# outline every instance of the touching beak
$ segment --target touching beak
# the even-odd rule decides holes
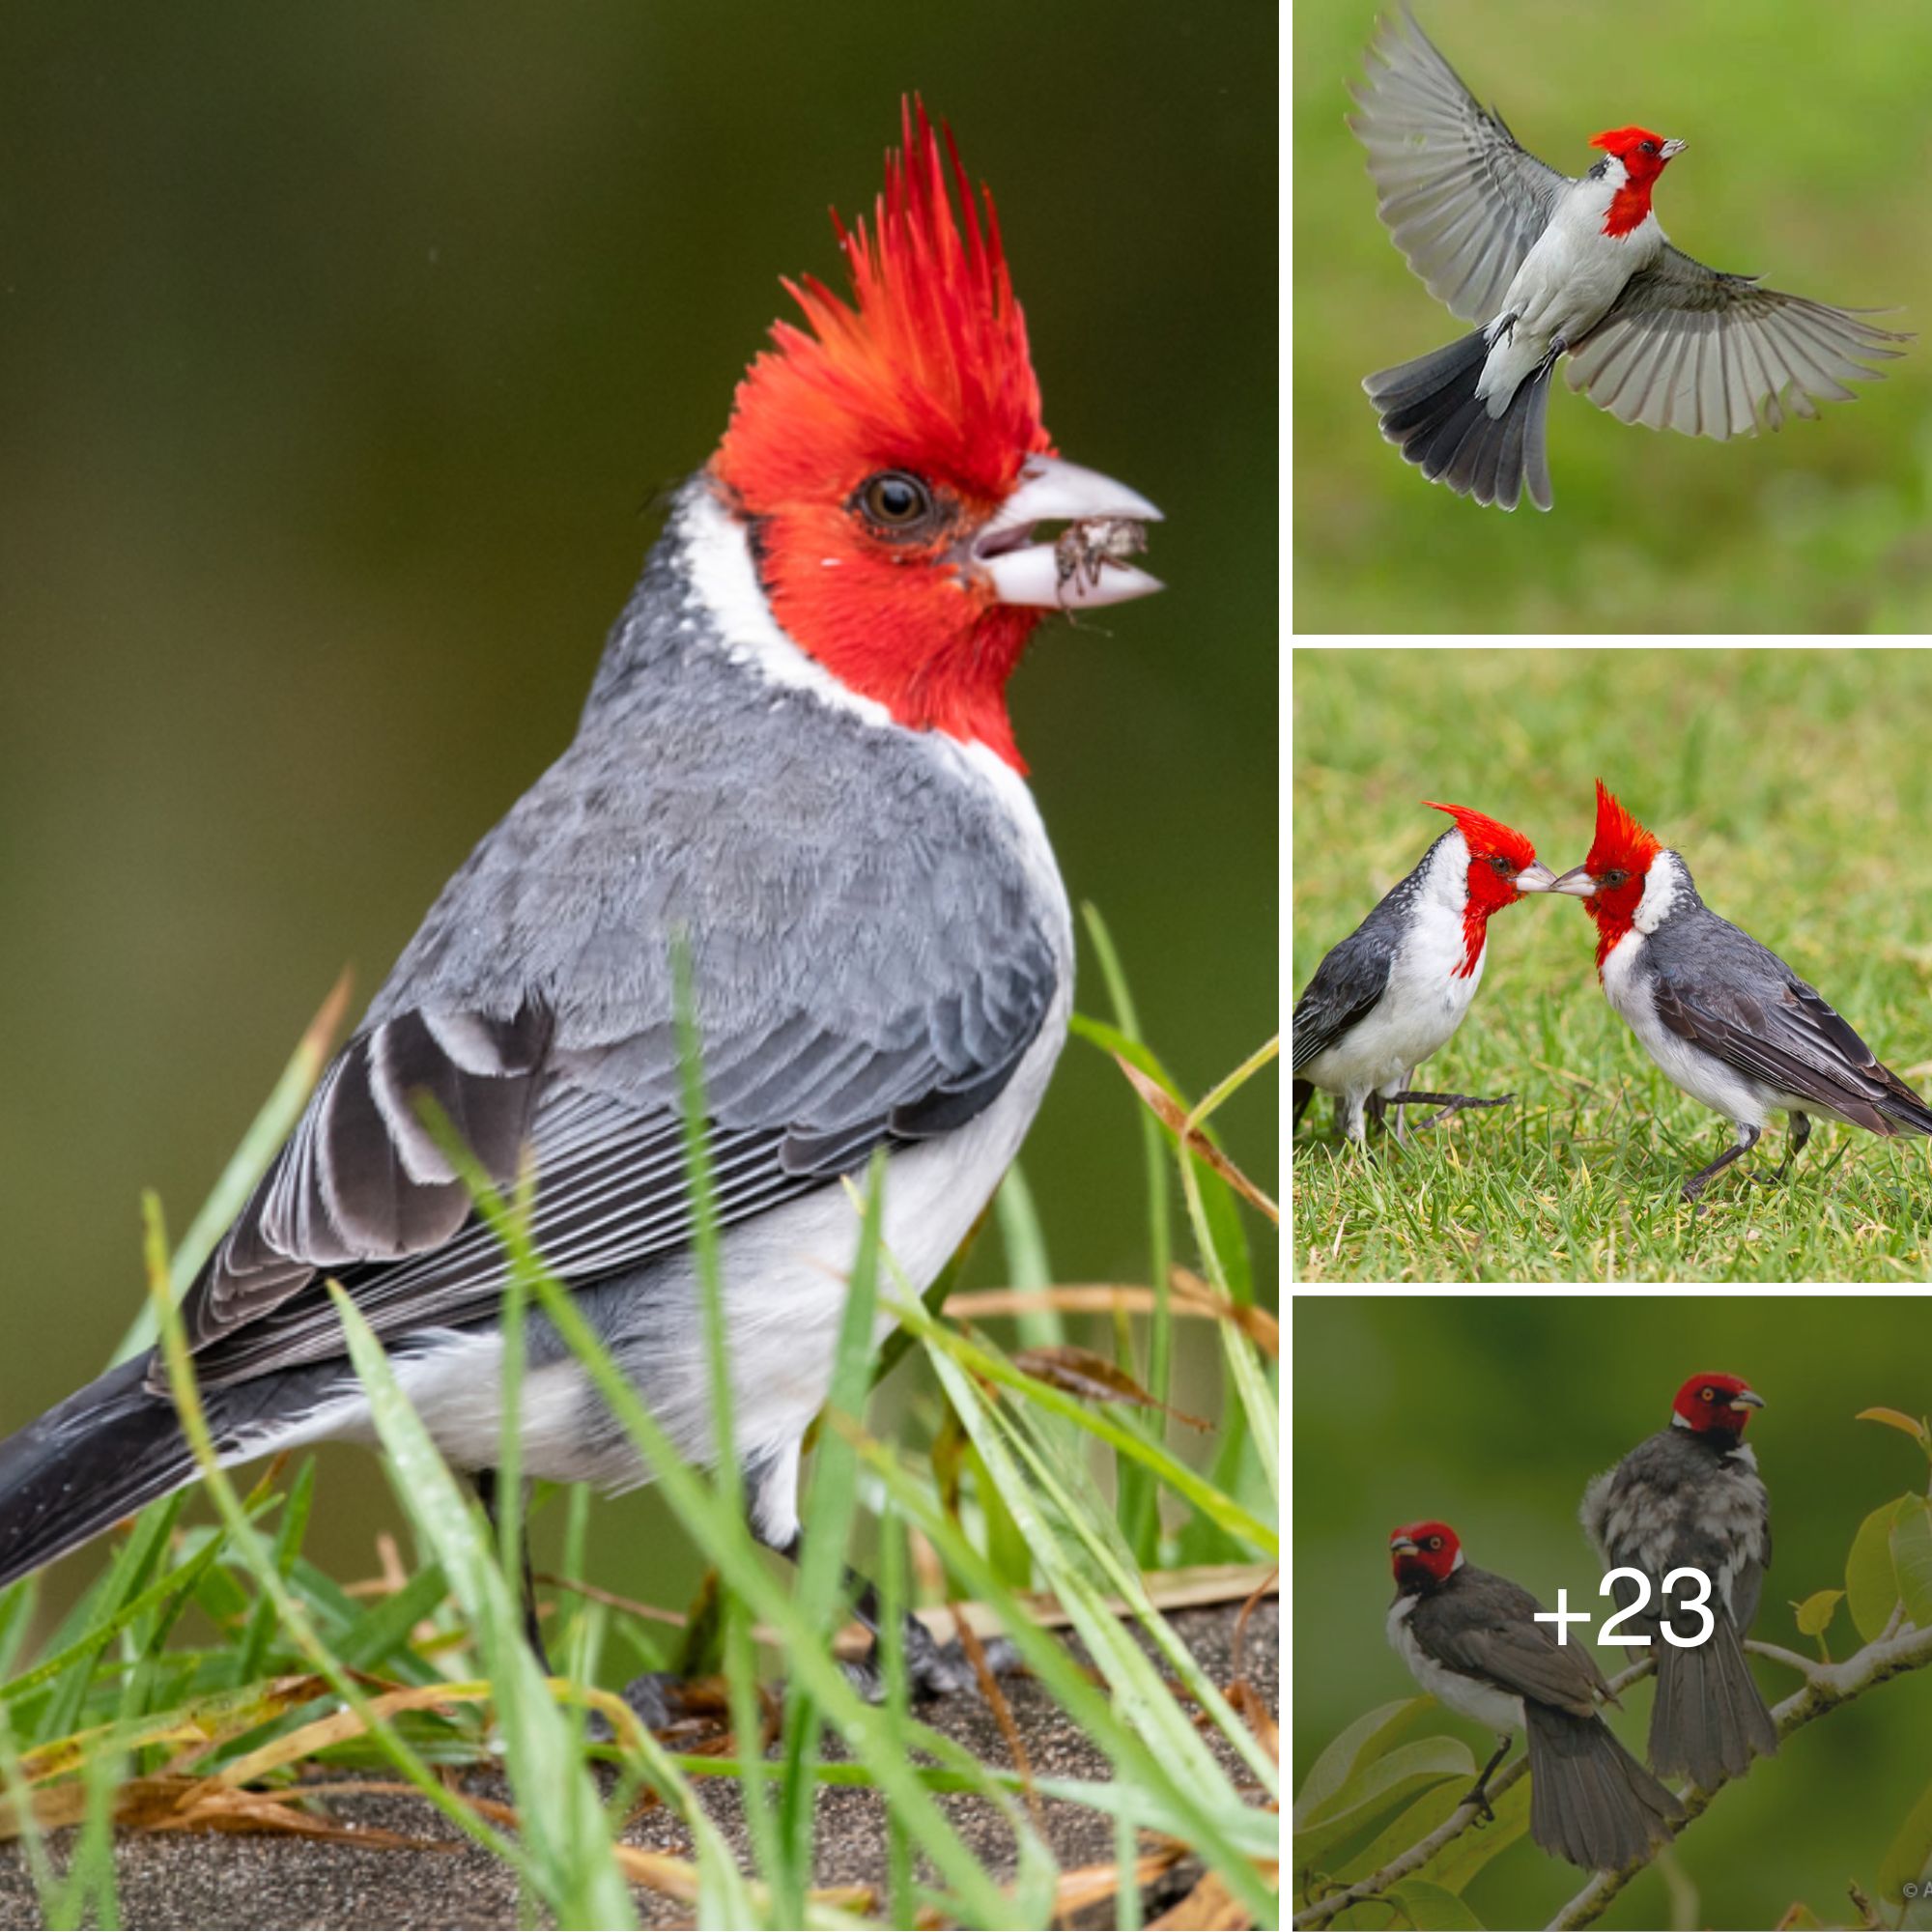
[[[1579,866],[1555,878],[1548,889],[1553,893],[1587,898],[1597,891],[1598,882],[1588,871],[1587,866]]]
[[[1548,867],[1539,862],[1535,862],[1516,876],[1513,883],[1518,891],[1523,893],[1548,893],[1553,887],[1556,879]]]
[[[1391,1554],[1412,1554],[1417,1552],[1419,1547],[1411,1538],[1405,1536],[1396,1536],[1391,1539],[1389,1547]]]
[[[1162,589],[1161,582],[1124,559],[1145,547],[1145,524],[1161,521],[1161,512],[1138,493],[1093,470],[1053,457],[1030,457],[1013,491],[973,543],[971,557],[1003,604],[1046,609],[1092,609],[1125,602]],[[1068,525],[1054,542],[1033,542],[1034,525],[1044,522]]]
[[[1685,151],[1689,144],[1684,139],[1666,139],[1659,151],[1661,159],[1666,160]]]
[[[1747,1389],[1735,1392],[1728,1406],[1741,1409],[1761,1408],[1765,1406],[1763,1399],[1754,1391]]]

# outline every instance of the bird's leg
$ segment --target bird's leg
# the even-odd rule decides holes
[[[1769,1179],[1753,1174],[1752,1179],[1763,1186],[1778,1186],[1786,1181],[1796,1158],[1809,1138],[1811,1124],[1809,1116],[1801,1112],[1790,1115],[1786,1153],[1774,1178]]]
[[[1464,1804],[1479,1804],[1483,1822],[1493,1822],[1493,1813],[1487,1795],[1487,1782],[1509,1752],[1513,1740],[1512,1734],[1498,1734],[1497,1748],[1482,1770],[1475,1784],[1461,1803]]]
[[[1681,1199],[1690,1201],[1720,1172],[1756,1145],[1761,1131],[1757,1126],[1739,1122],[1740,1139],[1716,1160],[1684,1182],[1681,1188]]]
[[[548,1677],[555,1674],[548,1655],[538,1613],[526,1513],[521,1535],[521,1587],[526,1638],[543,1673]],[[500,1548],[500,1520],[497,1509],[497,1472],[492,1468],[472,1471],[470,1479],[488,1519],[496,1546]]]
[[[1409,1104],[1437,1104],[1441,1110],[1415,1123],[1413,1132],[1423,1132],[1450,1115],[1463,1108],[1491,1108],[1510,1103],[1515,1097],[1514,1093],[1492,1098],[1451,1094],[1405,1090],[1390,1096],[1392,1102],[1400,1107]]]
[[[1298,1122],[1315,1091],[1312,1082],[1295,1078],[1293,1083],[1293,1102],[1292,1130]]]

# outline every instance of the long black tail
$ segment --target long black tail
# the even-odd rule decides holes
[[[1670,1837],[1669,1824],[1685,1817],[1683,1804],[1631,1756],[1600,1717],[1581,1718],[1555,1707],[1524,1699],[1532,1788],[1530,1833],[1537,1845],[1585,1870],[1622,1871]]]
[[[1777,1745],[1776,1726],[1753,1679],[1735,1627],[1728,1615],[1719,1613],[1710,1639],[1693,1648],[1661,1645],[1648,1749],[1653,1767],[1663,1776],[1685,1776],[1704,1791],[1746,1772],[1754,1756],[1775,1754]]]
[[[1546,447],[1547,409],[1553,357],[1521,382],[1501,417],[1492,417],[1474,392],[1491,345],[1481,329],[1430,355],[1364,378],[1364,387],[1379,411],[1383,438],[1400,446],[1405,460],[1419,465],[1424,474],[1481,503],[1514,510],[1525,489],[1536,507],[1548,511],[1553,502]]]
[[[115,1522],[193,1479],[196,1466],[171,1402],[143,1387],[152,1357],[144,1355],[116,1368],[0,1443],[0,1588],[76,1548]]]

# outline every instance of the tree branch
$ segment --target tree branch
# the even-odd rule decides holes
[[[1838,1664],[1827,1666],[1754,1641],[1748,1648],[1803,1667],[1806,1686],[1775,1708],[1772,1714],[1780,1743],[1804,1725],[1891,1677],[1932,1664],[1932,1629],[1909,1629],[1880,1637]],[[1619,1873],[1598,1873],[1549,1922],[1549,1932],[1562,1932],[1591,1924],[1617,1894],[1651,1861],[1649,1856]],[[1683,1794],[1687,1816],[1673,1828],[1672,1840],[1707,1808],[1726,1779],[1707,1791],[1689,1787]]]
[[[1398,1855],[1373,1874],[1328,1895],[1297,1914],[1292,1923],[1297,1928],[1324,1926],[1349,1906],[1386,1889],[1432,1860],[1436,1853],[1477,1821],[1482,1807],[1466,1801],[1426,1837]],[[1488,1784],[1487,1791],[1491,1804],[1509,1790],[1527,1771],[1527,1751],[1505,1766]],[[1647,1658],[1610,1681],[1612,1697],[1652,1672],[1655,1661]]]

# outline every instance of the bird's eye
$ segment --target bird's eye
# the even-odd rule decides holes
[[[935,506],[932,492],[922,478],[902,470],[890,470],[873,475],[860,487],[855,506],[874,528],[885,534],[901,534],[916,531],[932,518]]]
[[[1701,1399],[1707,1404],[1713,1402],[1716,1398],[1716,1393],[1713,1388],[1707,1387],[1701,1391]]]
[[[1612,868],[1604,875],[1603,883],[1608,887],[1614,888],[1619,887],[1627,881],[1628,874],[1620,868]]]
[[[1442,1539],[1438,1536],[1431,1536],[1428,1540],[1428,1547],[1432,1549],[1439,1549],[1442,1546]]]
[[[1512,874],[1515,868],[1512,862],[1504,855],[1493,855],[1490,862],[1499,875],[1508,876]]]
[[[1647,140],[1641,143],[1641,151],[1647,155],[1655,155],[1658,151],[1658,145],[1655,141]]]

